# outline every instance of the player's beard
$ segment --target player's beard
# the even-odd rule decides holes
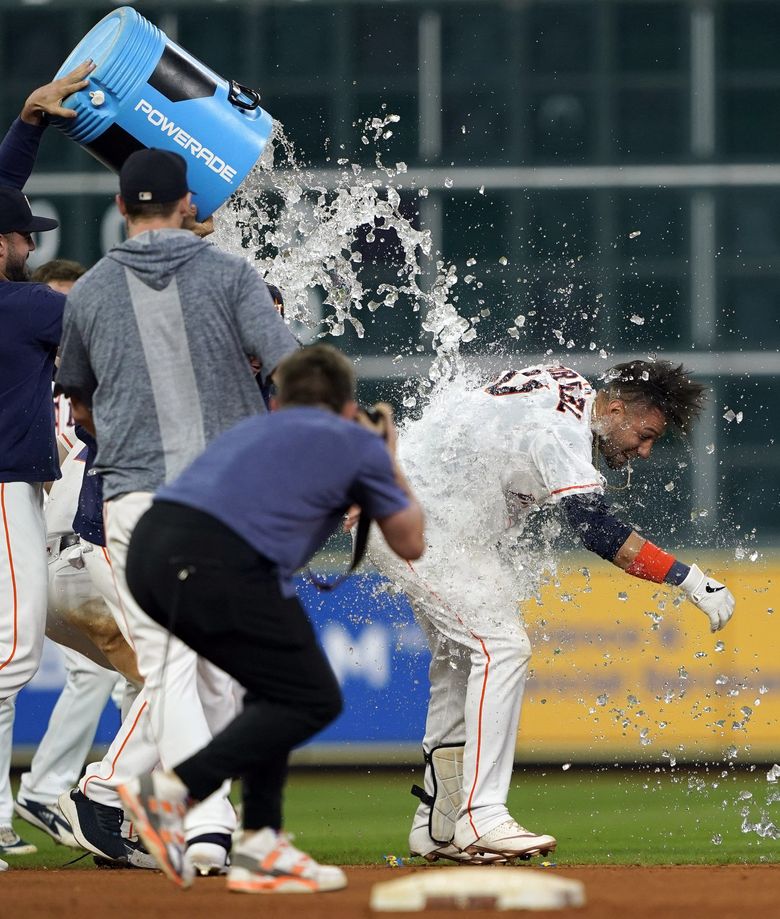
[[[8,281],[17,282],[22,282],[29,281],[30,275],[26,257],[21,257],[13,249],[9,249],[4,274]]]
[[[598,450],[608,468],[614,470],[622,468],[631,461],[624,453],[618,450],[602,435],[597,435],[598,439]]]

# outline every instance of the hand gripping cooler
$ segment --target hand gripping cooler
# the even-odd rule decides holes
[[[235,191],[258,160],[270,136],[273,124],[271,116],[260,107],[258,93],[224,79],[169,39],[165,34],[133,9],[121,6],[106,16],[89,31],[60,68],[55,78],[61,77],[90,57],[97,67],[89,77],[89,87],[70,96],[64,104],[78,113],[76,119],[54,119],[56,126],[116,173],[129,155],[136,150],[155,146],[181,154],[187,162],[188,182],[201,220],[210,215]]]

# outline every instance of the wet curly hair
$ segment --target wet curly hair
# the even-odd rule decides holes
[[[683,434],[689,433],[693,423],[701,413],[706,399],[707,387],[693,380],[690,372],[681,364],[677,366],[665,360],[650,361],[635,360],[626,363],[618,364],[605,374],[605,387],[610,398],[618,398],[627,403],[641,403],[655,407],[662,412],[667,421]]]

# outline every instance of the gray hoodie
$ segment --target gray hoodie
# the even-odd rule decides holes
[[[95,468],[102,474],[105,500],[133,490],[152,492],[182,471],[217,435],[249,415],[266,411],[246,356],[260,358],[265,378],[286,355],[297,349],[297,343],[278,314],[259,274],[243,259],[225,253],[186,230],[165,229],[145,232],[115,247],[75,284],[66,301],[58,385],[92,405],[98,444]]]

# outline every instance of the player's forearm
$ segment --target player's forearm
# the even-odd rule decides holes
[[[636,532],[632,531],[611,562],[632,576],[658,583],[665,582],[680,586],[690,572],[690,567],[679,561],[675,557],[656,546]]]
[[[665,581],[679,585],[688,574],[689,568],[676,560],[673,556],[658,548],[613,514],[600,495],[567,496],[561,503],[570,523],[586,548],[633,576],[659,583]]]

